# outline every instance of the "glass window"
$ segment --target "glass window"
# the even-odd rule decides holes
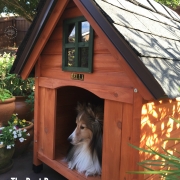
[[[63,38],[63,64],[62,69],[65,71],[88,72],[92,72],[92,67],[93,47],[93,30],[90,25],[88,21],[83,17],[77,17],[79,18],[69,19],[64,21]]]
[[[88,67],[88,48],[85,47],[83,48],[78,49],[81,51],[79,53],[80,57],[79,55],[80,60],[79,58],[80,63],[80,67]]]
[[[75,49],[74,48],[70,48],[68,49],[67,50],[67,60],[68,58],[67,65],[69,67],[75,67]]]
[[[81,42],[85,42],[89,41],[90,27],[90,25],[88,21],[84,21],[86,22],[81,22]]]
[[[73,25],[69,25],[68,28],[68,34],[70,34],[66,37],[68,37],[68,40],[66,41],[70,42],[68,43],[75,42],[75,24],[71,24]]]

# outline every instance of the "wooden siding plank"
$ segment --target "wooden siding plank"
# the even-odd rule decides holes
[[[134,88],[130,85],[130,81],[123,72],[103,72],[104,70],[96,72],[95,72],[91,75],[92,74],[82,73],[78,73],[84,75],[84,82],[86,83],[93,84],[97,84],[106,86],[112,86],[130,88]],[[72,80],[71,78],[72,72],[61,72],[59,69],[59,65],[56,63],[54,67],[49,71],[49,70],[46,71],[46,73],[42,73],[42,77],[47,78],[57,79],[57,81],[60,80],[64,80],[68,82]],[[45,66],[47,67],[44,66],[44,71],[50,67]],[[43,75],[47,74],[46,75],[46,76]],[[71,85],[70,83],[69,85]]]
[[[132,149],[127,145],[131,142],[132,124],[132,105],[130,104],[123,104],[123,108],[122,123],[122,132],[121,149],[121,153],[120,157],[121,161],[120,160],[119,176],[120,178],[118,179],[125,179],[129,180],[131,175],[127,174],[127,171],[131,168],[132,162],[132,155],[131,153]]]
[[[41,160],[53,169],[57,171],[57,172],[61,174],[69,180],[101,180],[101,177],[99,176],[91,176],[87,177],[82,174],[78,173],[77,172],[77,171],[69,169],[67,166],[68,165],[64,162],[63,162],[62,158],[58,158],[55,160],[50,159],[42,154],[43,153],[39,153],[38,156],[39,159]]]
[[[119,173],[121,157],[120,158],[121,144],[122,122],[122,114],[123,108],[122,103],[108,100],[105,100],[104,114],[104,118],[103,137],[103,151],[102,170],[102,179],[104,180],[108,180],[112,179],[115,180],[119,180]]]
[[[82,12],[78,9],[76,5],[74,3],[74,7],[70,8],[66,8],[66,9],[62,15],[61,18],[62,20],[76,17],[81,16],[83,16]]]
[[[54,89],[50,89],[46,88],[45,91],[45,95],[43,98],[45,99],[44,104],[45,102],[44,117],[44,122],[43,139],[44,153],[48,158],[53,159],[55,158],[55,135],[56,117],[56,90]]]
[[[132,87],[133,85],[131,81],[127,76],[122,68],[118,65],[117,64],[115,59],[109,54],[104,55],[96,54],[94,56],[93,70],[94,68],[93,73],[84,73],[86,82],[98,84],[104,84],[117,86]],[[59,79],[65,79],[69,80],[72,72],[66,72],[62,71],[62,57],[63,56],[55,54],[57,55],[43,55],[42,61],[41,64],[41,76],[45,77],[49,77]]]
[[[59,40],[55,39],[57,40],[52,40],[48,41],[48,42],[45,46],[42,52],[42,54],[52,54],[56,55],[57,54],[62,54],[62,40]]]
[[[41,164],[43,163],[39,160],[38,159],[38,153],[40,145],[38,144],[40,144],[39,133],[42,132],[38,130],[40,130],[41,123],[41,119],[39,118],[39,112],[41,112],[41,107],[39,105],[39,100],[41,93],[40,94],[40,89],[37,87],[39,87],[39,79],[37,78],[35,78],[35,87],[36,87],[38,88],[36,88],[35,89],[34,102],[34,142],[33,151],[34,149],[33,158],[33,163],[36,167],[37,166]],[[37,62],[35,69],[35,77],[38,77],[40,73],[40,58]],[[43,117],[43,112],[42,115],[40,117]]]
[[[133,107],[132,116],[132,124],[131,139],[130,143],[138,147],[140,146],[140,142],[141,124],[141,113],[143,102],[143,100],[141,94],[139,92],[135,92],[134,95]],[[128,169],[129,170],[137,171],[138,170],[142,170],[142,168],[136,163],[140,162],[140,158],[139,151],[136,150],[132,148],[130,148],[131,155],[131,164]],[[134,179],[143,180],[144,178],[144,176],[142,175],[132,174],[130,177],[130,179]]]
[[[99,97],[105,99],[109,99],[111,100],[124,102],[133,104],[133,89],[129,88],[119,87],[114,86],[110,86],[95,84],[86,83],[81,81],[70,80],[70,81],[55,79],[45,78],[41,77],[40,79],[39,77],[39,85],[43,87],[50,88],[52,89],[61,87],[66,86],[75,86],[80,87],[89,91],[95,94]]]
[[[104,44],[104,42],[96,33],[95,31],[94,35],[95,33],[94,38],[94,52],[95,54],[99,53],[100,55],[100,53],[105,54],[111,54],[109,50],[108,51],[108,47]],[[119,64],[118,65],[119,67]]]
[[[37,111],[38,115],[38,119],[33,120],[38,124],[36,131],[36,132],[38,136],[38,140],[37,142],[38,146],[38,150],[34,152],[40,152],[44,153],[44,144],[43,146],[44,138],[44,120],[45,112],[44,114],[45,106],[45,88],[41,87],[39,87],[35,89],[38,89],[39,94],[38,95],[38,104],[39,108],[37,109],[39,110],[38,112],[36,107],[35,112]]]
[[[41,34],[38,40],[35,45],[33,50],[30,55],[21,74],[21,77],[24,79],[26,79],[30,73],[34,66],[36,62],[36,61],[44,47],[48,40],[53,30],[59,19],[59,18],[62,14],[66,6],[69,1],[70,0],[65,0],[61,1],[57,1],[57,3],[50,16],[46,25],[41,33]]]
[[[57,40],[62,40],[62,26],[57,26],[57,24],[51,35],[48,42],[50,41]],[[48,44],[47,42],[46,46]],[[62,48],[61,47],[61,49],[62,49]]]

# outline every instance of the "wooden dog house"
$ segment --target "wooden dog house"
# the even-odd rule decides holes
[[[100,180],[144,179],[143,177],[132,174],[127,174],[127,171],[140,169],[137,164],[140,160],[139,152],[131,148],[128,144],[130,143],[138,146],[144,142],[143,138],[147,140],[148,136],[152,135],[151,127],[142,129],[140,120],[147,116],[149,121],[145,119],[142,124],[150,121],[154,114],[150,115],[152,111],[148,110],[150,104],[163,99],[169,102],[170,99],[174,99],[180,95],[179,89],[180,85],[179,79],[180,57],[179,53],[180,45],[179,39],[180,35],[180,17],[174,12],[168,8],[154,1],[126,0],[42,0],[39,5],[37,14],[23,42],[18,50],[16,59],[10,72],[20,75],[24,80],[32,73],[35,77],[35,102],[34,125],[34,167],[40,167],[43,162],[67,178],[73,180],[86,179],[84,175],[79,174],[74,170],[67,169],[67,164],[62,161],[67,149],[67,138],[74,128],[76,114],[75,109],[77,102],[90,101],[94,103],[102,102],[104,105],[104,112],[102,174],[102,177],[88,177],[87,179]],[[174,104],[168,102],[168,106],[172,109],[174,105],[179,106],[178,101],[173,100]],[[178,110],[173,110],[169,115],[173,116],[176,111],[176,117],[179,117]],[[147,110],[146,112],[142,111],[142,107]],[[85,32],[82,28],[89,29]],[[162,119],[160,114],[157,118]]]

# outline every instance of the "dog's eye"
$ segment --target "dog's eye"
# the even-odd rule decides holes
[[[80,129],[84,129],[85,127],[84,126],[80,126]]]

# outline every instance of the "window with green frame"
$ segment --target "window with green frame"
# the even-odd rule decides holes
[[[78,18],[69,19],[64,21],[63,28],[63,56],[62,69],[65,71],[82,72],[86,72],[91,73],[92,71],[93,50],[93,30],[88,21],[83,17],[76,17]]]

